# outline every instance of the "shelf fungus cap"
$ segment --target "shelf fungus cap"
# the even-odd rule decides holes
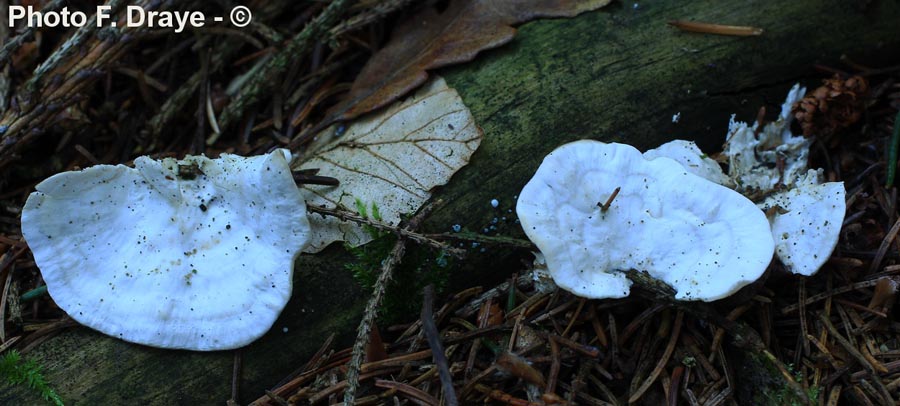
[[[157,347],[207,351],[237,348],[253,342],[270,328],[291,296],[293,263],[308,238],[309,230],[304,201],[294,183],[288,164],[290,152],[278,149],[270,154],[246,158],[225,153],[217,159],[188,155],[184,160],[136,158],[135,167],[100,165],[78,171],[59,173],[40,183],[28,199],[22,213],[22,230],[54,301],[77,322],[123,340]]]
[[[668,284],[676,290],[676,299],[711,301],[726,297],[760,277],[772,259],[774,246],[768,222],[763,212],[749,200],[732,190],[692,174],[680,164],[669,158],[648,159],[632,146],[583,140],[560,146],[546,157],[534,176],[520,193],[516,209],[525,232],[545,256],[547,266],[557,285],[580,296],[591,298],[616,298],[628,295],[631,283],[622,271],[632,270],[645,271],[651,276]],[[618,189],[615,199],[609,197]]]
[[[717,162],[702,152],[695,142],[683,140],[673,140],[653,149],[644,152],[644,157],[648,159],[653,159],[661,157],[671,158],[680,164],[691,173],[718,184],[732,188],[734,185],[732,181],[724,172],[718,162]]]
[[[819,183],[823,172],[819,170],[809,170],[806,176],[800,178],[792,189],[774,194],[759,203],[759,207],[767,213],[772,229],[776,255],[783,264],[793,273],[809,276],[817,272],[830,257],[838,241],[846,209],[845,197],[846,193],[843,182]]]

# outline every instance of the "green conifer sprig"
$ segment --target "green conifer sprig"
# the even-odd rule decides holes
[[[41,367],[32,359],[23,359],[19,353],[15,350],[11,350],[0,356],[0,380],[4,380],[14,385],[24,385],[35,391],[45,400],[59,406],[64,404],[61,398],[47,383],[41,371]]]

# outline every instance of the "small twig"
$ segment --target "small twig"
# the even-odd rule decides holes
[[[429,357],[432,353],[429,349],[397,356],[378,361],[365,363],[360,366],[360,371],[364,373],[384,368],[401,366],[414,361],[423,360]]]
[[[74,149],[87,159],[93,165],[97,165],[101,163],[99,159],[96,158],[93,154],[80,144],[75,144]]]
[[[78,52],[84,52],[80,46],[99,29],[99,25],[95,23],[96,19],[96,14],[90,17],[85,25],[81,27],[69,38],[46,60],[37,67],[25,86],[28,92],[34,91],[37,84],[41,81],[46,74],[54,70],[61,65],[64,60]],[[125,0],[112,0],[107,3],[110,7],[109,15],[113,16],[117,14],[124,4]],[[160,4],[153,6],[149,4],[140,4],[140,6],[146,9],[154,9],[158,8]]]
[[[321,84],[326,77],[339,71],[353,62],[358,61],[362,54],[358,52],[353,52],[336,60],[321,66],[314,72],[307,74],[297,80],[302,83],[290,96],[285,103],[288,105],[296,105],[300,100],[311,92],[313,87]],[[296,110],[298,110],[304,106],[298,105]],[[292,114],[292,121],[297,114]],[[292,144],[291,147],[296,146]]]
[[[579,298],[578,306],[577,307],[569,322],[564,330],[560,336],[566,337],[571,330],[575,323],[578,319],[584,306],[587,301],[585,298]]]
[[[324,356],[326,352],[330,349],[333,342],[335,340],[336,334],[332,332],[326,339],[322,345],[313,356],[308,363],[303,366],[301,370],[297,371],[296,376],[317,368],[321,366],[321,365],[326,359]],[[294,377],[289,377],[292,379]]]
[[[448,245],[406,228],[394,226],[377,220],[361,216],[355,213],[344,210],[327,208],[313,205],[309,205],[306,209],[310,212],[335,217],[342,221],[348,221],[363,225],[370,226],[378,230],[393,233],[404,239],[410,240],[422,245],[427,245],[439,250],[442,250],[458,258],[462,258],[465,254],[465,250],[448,246]]]
[[[26,243],[22,242],[15,242],[13,246],[8,249],[7,252],[0,256],[0,274],[2,274],[6,269],[9,266],[17,259],[26,251],[28,247]]]
[[[679,20],[675,20],[667,23],[681,30],[692,32],[731,36],[759,36],[765,31],[761,28],[749,26],[737,26],[698,22]]]
[[[875,257],[872,261],[870,267],[869,272],[872,273],[876,272],[880,266],[885,255],[891,244],[897,236],[898,232],[900,232],[900,218],[893,225],[885,236],[876,253]]]
[[[302,31],[293,37],[282,50],[271,57],[262,68],[257,71],[237,96],[226,108],[222,113],[220,119],[220,124],[223,129],[228,129],[230,125],[241,117],[247,108],[255,104],[260,98],[264,94],[276,84],[271,78],[281,76],[291,64],[292,60],[306,54],[315,41],[328,34],[331,27],[344,12],[348,8],[356,2],[352,0],[335,0],[330,3],[319,16],[305,26]]]
[[[554,394],[556,390],[556,385],[561,365],[559,350],[559,345],[552,335],[548,341],[550,345],[551,353],[551,364],[545,387],[545,393]]]
[[[274,402],[279,406],[290,406],[290,403],[270,390],[265,390],[265,397]]]
[[[854,302],[838,298],[835,298],[834,301],[843,305],[860,311],[867,312],[882,318],[888,318],[888,315],[885,313],[865,306]]]
[[[889,188],[893,186],[896,173],[896,169],[898,162],[898,150],[900,150],[900,112],[899,110],[894,119],[893,125],[893,129],[888,152],[887,171],[887,177],[885,187]]]
[[[7,42],[0,49],[0,67],[4,67],[10,63],[10,55],[21,47],[23,43],[30,39],[33,39],[35,27],[27,25],[24,31]],[[48,13],[55,12],[61,9],[61,7],[68,2],[61,0],[54,0],[39,11],[42,13]],[[9,26],[6,17],[2,22],[4,26]],[[90,23],[87,25],[96,25],[91,23]],[[8,14],[8,9],[6,11]]]
[[[871,287],[877,284],[878,280],[874,279],[855,283],[808,297],[805,302],[806,305],[841,294],[855,290]],[[799,306],[798,304],[795,304],[783,307],[780,311],[781,314],[786,314],[797,310]]]
[[[9,268],[10,272],[5,272],[5,270],[0,270],[0,296],[0,343],[5,343],[6,339],[5,320],[7,320],[6,315],[6,309],[8,305],[8,295],[11,288],[13,278],[11,274],[15,266],[14,264]]]
[[[637,331],[638,327],[651,317],[663,309],[669,306],[667,303],[657,303],[652,307],[648,308],[632,319],[630,323],[623,328],[619,335],[619,345],[624,346],[632,335]]]
[[[530,249],[528,250],[537,251],[537,248],[531,241],[512,237],[500,236],[489,236],[466,231],[455,233],[427,234],[424,236],[437,240],[448,240],[465,241],[492,244],[517,248]]]
[[[347,371],[347,386],[344,392],[344,403],[348,405],[354,404],[359,383],[359,373],[371,329],[377,315],[377,311],[387,286],[395,269],[399,265],[406,250],[406,240],[400,237],[382,264],[381,271],[374,285],[372,295],[366,305],[363,316],[358,329],[352,352],[352,356]],[[434,207],[442,203],[439,199],[438,201],[423,207],[417,215],[410,219],[404,228],[408,231],[416,229],[421,221],[430,214]]]
[[[210,90],[210,84],[208,80],[206,81],[205,100],[205,109],[207,120],[212,130],[212,133],[206,141],[207,145],[210,146],[216,142],[221,135],[222,132],[219,126],[214,108]],[[208,69],[208,62],[204,64],[204,69]]]
[[[450,406],[457,406],[458,402],[454,388],[452,378],[442,344],[440,340],[439,334],[433,318],[433,311],[434,289],[433,285],[429,284],[424,288],[423,295],[423,305],[421,313],[422,328],[425,333],[435,364],[438,369],[440,380],[443,390],[445,405]]]
[[[841,335],[831,322],[828,317],[824,312],[820,312],[818,316],[823,326],[827,329],[838,344],[846,350],[848,354],[856,360],[871,376],[875,386],[878,390],[877,392],[883,399],[884,404],[894,404],[894,400],[885,386],[879,377],[875,368],[857,348]]]
[[[598,206],[600,207],[601,211],[605,213],[610,207],[612,203],[620,191],[622,187],[616,187],[612,193],[608,198],[602,205],[598,202]]]
[[[1,354],[9,348],[10,348],[15,344],[21,339],[21,336],[15,336],[1,343],[0,344],[0,354]]]
[[[667,399],[667,406],[673,406],[677,404],[678,394],[680,390],[681,386],[681,382],[684,376],[685,368],[683,365],[677,365],[674,369],[671,375],[670,382],[671,382],[668,390]]]
[[[258,49],[262,49],[266,47],[262,42],[243,30],[219,26],[204,26],[195,30],[202,34],[226,35],[241,39],[245,43],[249,44]]]
[[[480,294],[476,299],[472,300],[454,312],[455,315],[463,317],[467,317],[473,314],[480,309],[483,303],[494,298],[498,297],[504,292],[508,291],[510,288],[511,281],[506,281],[495,287]],[[519,288],[524,288],[532,286],[534,282],[530,273],[518,276],[513,283]]]
[[[810,352],[809,341],[804,339],[808,335],[808,330],[805,305],[807,293],[806,288],[806,280],[801,278],[798,288],[798,303],[800,306],[798,313],[799,317],[801,332],[801,338],[803,350],[803,356],[809,356]]]
[[[390,13],[400,9],[408,5],[413,0],[389,0],[378,2],[364,12],[356,15],[347,20],[342,21],[329,30],[330,34],[334,37],[336,37],[351,31],[354,31],[364,26],[384,18]]]
[[[717,352],[721,345],[722,340],[724,336],[725,330],[724,328],[720,326],[715,330],[710,347],[710,354],[709,358],[710,362],[715,361]],[[725,318],[730,321],[735,321],[743,315],[744,313],[752,308],[753,303],[748,303],[732,310]]]
[[[332,396],[341,390],[347,388],[349,385],[347,379],[336,383],[308,398],[308,404],[315,404],[322,400]],[[395,367],[395,368],[379,370],[363,374],[359,376],[359,380],[362,381],[378,376],[391,374],[397,372],[400,368]]]
[[[683,310],[679,310],[677,313],[672,330],[670,339],[664,351],[662,356],[647,378],[629,398],[628,402],[631,404],[637,402],[656,380],[670,358],[672,354],[680,336],[680,331],[684,314]]]
[[[766,110],[765,106],[761,106],[757,113],[756,124],[756,128],[754,132],[754,136],[758,138],[762,131],[764,127],[765,123],[765,118]]]
[[[595,306],[589,305],[588,316],[590,319],[591,325],[598,341],[601,347],[608,347],[608,339],[601,323],[599,319],[597,311]]]
[[[598,388],[604,395],[609,403],[613,406],[619,406],[620,404],[617,398],[613,392],[598,378],[592,374],[589,374],[587,377],[588,381]],[[600,366],[595,365],[594,369],[596,369]]]
[[[338,179],[331,177],[323,176],[312,174],[308,174],[300,172],[293,172],[293,177],[295,182],[298,186],[303,185],[310,184],[328,186],[337,186],[341,183]]]
[[[119,73],[137,80],[143,80],[148,86],[152,87],[158,91],[164,93],[168,92],[168,87],[163,83],[149,75],[146,71],[121,66],[114,68],[115,72]]]
[[[373,292],[365,308],[363,316],[358,328],[357,335],[353,348],[352,355],[346,376],[348,383],[344,392],[344,403],[348,405],[354,404],[359,383],[359,376],[360,368],[369,336],[371,327],[377,315],[377,311],[387,286],[396,267],[400,263],[406,248],[405,240],[399,239],[395,244],[388,256],[382,263],[382,268],[373,288]]]
[[[537,330],[536,329],[535,333],[547,340],[554,340],[559,344],[569,348],[590,358],[597,358],[600,354],[600,350],[597,348],[589,345],[585,345],[555,334]]]
[[[395,381],[376,379],[375,384],[376,387],[395,390],[421,402],[428,405],[438,405],[439,401],[427,393],[410,385]],[[352,405],[353,404],[352,403],[344,403]]]
[[[126,41],[100,38],[94,33],[98,29],[93,15],[85,25],[81,27],[49,56],[34,72],[24,85],[18,87],[14,100],[18,101],[18,108],[4,110],[0,122],[0,167],[4,167],[16,158],[16,152],[35,140],[43,133],[43,129],[61,119],[60,111],[83,99],[87,90],[99,77],[103,77],[102,71],[121,59],[123,54],[137,44],[138,40]],[[117,28],[107,27],[110,33],[136,36],[147,29],[144,27],[123,27]],[[162,2],[140,1],[137,5],[149,10],[162,6]],[[109,2],[112,15],[124,4],[124,0],[113,0]],[[44,80],[48,76],[54,79]]]
[[[77,322],[67,316],[66,316],[56,321],[50,322],[45,324],[39,329],[30,334],[23,337],[22,341],[19,345],[19,353],[24,355],[41,343],[62,331],[65,328],[78,326]]]
[[[190,78],[183,82],[180,88],[167,98],[165,102],[160,108],[160,112],[149,120],[149,125],[151,136],[155,138],[166,130],[173,120],[179,115],[183,113],[183,110],[188,101],[194,97],[201,83],[206,83],[204,72],[197,71]],[[209,74],[217,72],[223,68],[228,60],[236,54],[242,44],[240,41],[230,39],[220,43],[210,52],[211,58],[208,70]]]
[[[242,351],[239,349],[234,351],[233,371],[232,375],[232,379],[231,396],[230,400],[240,404],[239,398],[242,373]]]
[[[47,293],[47,285],[42,285],[26,292],[20,296],[19,301],[23,303],[39,298]]]
[[[579,365],[577,371],[573,377],[569,388],[566,394],[566,401],[572,403],[576,395],[583,394],[583,389],[586,385],[586,377],[590,372],[595,361],[583,359],[579,361]]]
[[[763,350],[762,354],[766,360],[778,370],[781,374],[783,379],[789,388],[793,391],[795,396],[802,404],[807,405],[811,404],[803,388],[793,377],[791,373],[783,363],[768,350]]]
[[[473,388],[485,394],[490,398],[511,406],[540,406],[545,403],[537,403],[522,399],[517,398],[500,390],[491,388],[483,384],[475,384]]]
[[[613,312],[607,312],[608,319],[609,333],[610,333],[609,338],[610,347],[609,350],[609,358],[611,363],[614,364],[618,361],[618,344],[619,340],[618,336],[618,332],[616,324],[616,320]]]

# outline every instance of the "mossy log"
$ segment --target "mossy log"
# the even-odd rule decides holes
[[[559,145],[582,137],[629,143],[643,150],[675,138],[695,139],[704,150],[715,151],[721,145],[731,113],[749,122],[762,105],[774,113],[790,86],[797,81],[817,87],[816,63],[842,68],[841,55],[878,67],[897,62],[900,48],[900,3],[893,1],[798,0],[793,2],[693,1],[662,0],[653,2],[617,2],[601,10],[570,19],[539,21],[523,25],[512,44],[481,54],[475,62],[437,72],[459,91],[486,135],[472,162],[436,194],[447,202],[426,221],[427,230],[441,233],[456,224],[479,231],[495,217],[505,217],[496,234],[522,236],[511,213],[516,195],[540,163],[543,156]],[[71,404],[221,404],[231,396],[233,352],[204,353],[160,350],[122,342],[78,326],[47,340],[26,354],[44,366],[47,380]],[[343,265],[350,258],[341,248],[333,247],[316,256],[305,256],[297,263],[293,298],[269,334],[242,350],[243,372],[240,401],[251,401],[308,360],[330,333],[337,333],[342,344],[349,344],[366,298]],[[511,251],[490,247],[488,253],[473,252],[450,283],[454,287],[502,279],[504,268],[514,266]],[[730,37],[680,32],[666,23],[678,19],[762,27],[765,34],[753,37]],[[0,386],[0,404],[40,404],[33,394],[22,388]],[[489,204],[493,198],[500,202],[498,209]],[[681,113],[677,124],[672,116]]]

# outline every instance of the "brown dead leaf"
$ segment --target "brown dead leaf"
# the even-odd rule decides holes
[[[445,184],[458,169],[467,164],[483,138],[483,133],[474,122],[474,118],[456,91],[448,87],[441,77],[437,76],[411,96],[377,113],[354,120],[340,134],[333,128],[320,132],[306,152],[309,156],[297,157],[301,170],[318,169],[318,175],[340,179],[340,185],[303,185],[301,192],[309,205],[355,211],[362,215],[365,211],[359,208],[377,205],[381,220],[394,225],[399,224],[404,213],[415,213],[430,197],[432,188]],[[373,237],[357,224],[343,221],[333,217],[310,216],[313,232],[304,251],[310,253],[318,252],[333,242],[342,240],[354,247],[371,241]]]
[[[497,47],[511,41],[516,31],[512,26],[537,18],[548,17],[569,17],[605,6],[611,0],[455,0],[440,14],[433,8],[427,8],[397,28],[388,44],[371,58],[358,76],[345,100],[330,110],[324,125],[339,121],[348,120],[388,104],[424,83],[428,76],[426,70],[472,60],[478,52]]]

